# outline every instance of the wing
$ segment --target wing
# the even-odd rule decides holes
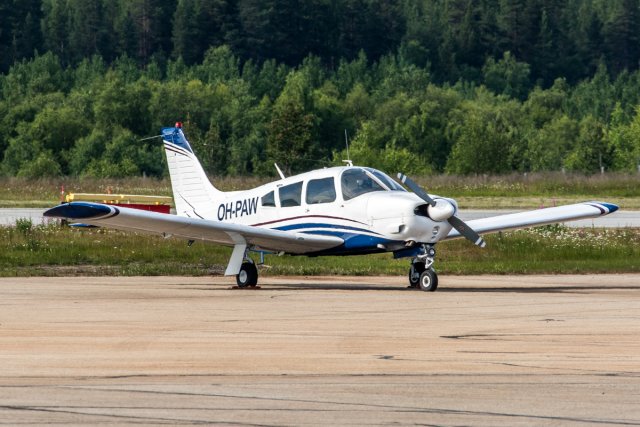
[[[559,223],[575,220],[603,216],[618,210],[618,206],[613,204],[600,202],[585,202],[576,204],[541,209],[474,220],[466,221],[467,225],[478,233],[483,234],[513,229],[517,229],[548,224]],[[458,238],[462,237],[458,231],[453,229],[444,240]]]
[[[313,235],[297,232],[274,230],[266,228],[220,222],[196,218],[189,218],[123,207],[87,202],[72,202],[59,205],[46,211],[43,216],[62,218],[102,227],[162,235],[166,237],[173,236],[186,239],[208,241],[228,246],[247,245],[263,250],[301,254],[328,249],[341,245],[344,241],[338,237]]]

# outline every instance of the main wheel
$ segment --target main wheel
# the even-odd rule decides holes
[[[411,264],[409,272],[409,288],[415,288],[419,286],[420,275],[425,271],[425,263],[419,262],[415,262]]]
[[[237,286],[240,288],[249,287],[247,286],[254,287],[257,285],[258,277],[258,273],[257,268],[255,264],[250,262],[244,262],[241,266],[240,272],[236,276]]]
[[[438,285],[438,277],[435,271],[431,269],[423,271],[420,275],[419,282],[419,286],[422,291],[428,291],[432,292],[436,290]]]

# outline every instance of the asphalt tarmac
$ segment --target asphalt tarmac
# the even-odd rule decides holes
[[[405,277],[261,277],[261,289],[238,291],[227,277],[124,277],[0,278],[0,424],[85,424],[190,425],[194,424],[253,425],[470,425],[479,426],[558,425],[640,425],[640,275],[576,275],[568,276],[441,276],[438,292],[428,293],[405,289]]]

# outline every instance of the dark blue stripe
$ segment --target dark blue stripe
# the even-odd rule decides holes
[[[350,250],[357,249],[377,249],[377,244],[387,245],[391,243],[398,243],[398,241],[391,240],[383,238],[353,233],[342,233],[337,231],[322,230],[305,232],[307,234],[309,234],[336,236],[345,240],[341,248]]]
[[[600,211],[600,215],[602,215],[606,214],[606,212],[604,208],[598,204],[594,203],[590,203],[586,205],[588,205],[597,209]]]
[[[316,228],[337,229],[341,229],[355,231],[365,232],[379,235],[381,234],[365,229],[356,227],[331,224],[323,223],[304,223],[300,224],[295,224],[273,228],[275,229],[283,231],[298,230],[308,228]]]

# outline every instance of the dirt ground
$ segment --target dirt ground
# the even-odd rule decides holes
[[[0,424],[95,424],[352,425],[420,424],[425,425],[640,425],[640,275],[575,275],[567,276],[441,276],[438,292],[428,293],[405,289],[405,277],[261,277],[261,290],[231,290],[232,279],[216,277],[110,277],[0,278]]]

